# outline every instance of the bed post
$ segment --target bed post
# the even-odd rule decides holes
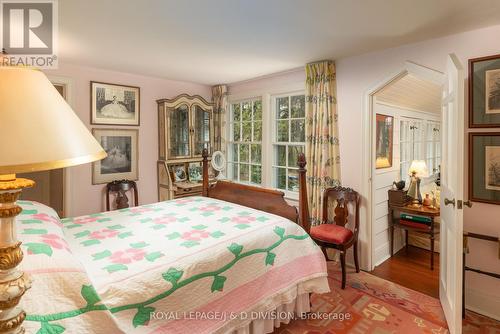
[[[208,173],[208,151],[205,147],[202,152],[202,158],[203,156],[202,164],[203,168],[202,181],[202,196],[208,197],[209,180]]]
[[[300,153],[298,157],[297,163],[299,167],[298,174],[299,172],[299,220],[300,224],[309,235],[310,232],[310,219],[308,205],[307,185],[306,180],[306,168],[305,170],[306,163],[306,159],[304,153]]]

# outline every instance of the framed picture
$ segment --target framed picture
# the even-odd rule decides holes
[[[112,125],[123,125],[136,126],[140,125],[140,88],[138,87],[119,85],[91,81],[91,124]]]
[[[387,168],[392,167],[393,159],[393,118],[394,117],[380,114],[376,114],[376,169]]]
[[[171,166],[172,174],[174,182],[179,182],[186,181],[187,179],[186,167],[185,164],[176,164],[178,165],[173,165]]]
[[[469,60],[469,127],[473,128],[496,127],[500,127],[500,55],[478,58]]]
[[[138,180],[138,130],[116,129],[93,129],[92,133],[107,153],[107,157],[99,161],[93,163],[92,184],[100,184],[107,183],[112,181],[125,179],[130,180]]]
[[[202,180],[202,167],[200,162],[192,162],[194,163],[189,163],[188,171],[189,175],[189,181],[194,182],[201,182]]]
[[[469,133],[469,199],[473,201],[495,204],[500,204],[500,132],[483,132],[481,133]]]

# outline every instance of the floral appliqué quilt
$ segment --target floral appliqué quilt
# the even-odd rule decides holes
[[[293,300],[297,295],[310,292],[323,293],[329,290],[326,278],[326,264],[321,251],[300,226],[282,217],[223,201],[202,197],[191,197],[181,199],[61,220],[47,207],[31,202],[21,202],[24,209],[18,229],[27,259],[23,265],[35,278],[33,291],[44,296],[44,302],[26,298],[27,323],[38,328],[39,333],[73,333],[72,324],[75,319],[86,317],[87,324],[103,326],[106,321],[111,327],[105,332],[146,333],[204,333],[223,332],[247,324],[246,312],[270,310]],[[53,283],[54,302],[50,310],[42,307],[50,296],[43,290],[49,277],[36,278],[37,270],[46,270],[53,265],[48,263],[61,257],[66,267],[51,269],[51,274],[60,276]],[[202,316],[209,313],[220,316]],[[162,316],[152,316],[160,311]],[[30,289],[26,295],[34,295]],[[71,296],[66,298],[67,290]]]

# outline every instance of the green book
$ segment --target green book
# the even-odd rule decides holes
[[[406,220],[415,222],[422,223],[429,225],[431,224],[432,220],[431,218],[427,217],[418,216],[406,214],[402,213],[404,214],[401,214],[401,219],[405,219]]]

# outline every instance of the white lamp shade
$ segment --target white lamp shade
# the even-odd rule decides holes
[[[103,149],[44,74],[40,71],[34,69],[19,67],[0,67],[0,174],[10,174],[54,169],[86,163],[102,159],[107,155]]]
[[[413,160],[411,164],[409,169],[409,173],[410,175],[414,173],[416,174],[416,177],[420,178],[424,178],[429,176],[429,172],[425,161],[423,160]]]

